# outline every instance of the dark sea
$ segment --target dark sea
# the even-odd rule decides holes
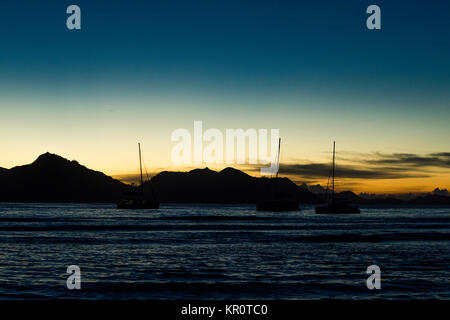
[[[257,213],[253,206],[187,205],[163,205],[160,210],[129,211],[115,209],[113,204],[22,204],[0,203],[0,299],[330,299],[450,299],[450,208],[435,207],[417,208],[362,208],[361,215],[315,215],[313,206],[304,206],[302,211],[286,213]],[[367,269],[372,264],[381,268],[381,290],[369,290],[366,285]],[[66,272],[69,265],[78,265],[81,271],[81,290],[67,290],[66,281],[69,276]]]

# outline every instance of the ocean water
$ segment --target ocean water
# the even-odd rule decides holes
[[[0,299],[292,299],[450,299],[450,208],[362,208],[362,215],[315,215],[312,207],[304,206],[303,211],[287,213],[257,213],[253,206],[227,206],[163,205],[160,210],[117,210],[112,204],[22,204],[0,203]],[[368,290],[366,284],[366,267],[376,264],[381,268],[381,290]],[[66,285],[68,265],[78,265],[81,270],[81,290],[68,290]]]

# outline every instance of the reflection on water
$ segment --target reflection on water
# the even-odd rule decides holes
[[[384,298],[389,299],[418,298],[450,298],[450,208],[364,208],[361,215],[336,216],[314,215],[312,206],[293,213],[257,213],[252,206],[224,206],[163,205],[160,210],[124,211],[107,204],[3,204],[0,209],[0,298],[30,298],[34,299],[71,298],[96,299],[258,299]],[[66,267],[74,264],[80,266],[82,275],[82,290],[67,290],[66,285]],[[382,274],[381,290],[368,290],[365,283],[367,267],[373,264],[380,266]]]

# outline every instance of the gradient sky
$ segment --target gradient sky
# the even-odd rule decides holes
[[[450,3],[446,1],[256,1],[77,1],[9,1],[0,3],[0,167],[8,168],[32,162],[38,155],[47,151],[77,160],[88,167],[116,176],[135,172],[138,166],[136,144],[142,142],[144,159],[150,171],[165,169],[184,170],[171,164],[170,151],[175,144],[170,141],[171,132],[178,128],[193,129],[193,120],[203,120],[205,128],[279,128],[283,141],[281,160],[288,175],[297,182],[324,183],[322,171],[306,174],[307,165],[328,163],[333,139],[337,141],[341,167],[344,186],[358,191],[377,192],[425,191],[435,187],[450,188],[450,125]],[[82,31],[69,31],[66,27],[66,7],[71,4],[80,5],[82,13]],[[365,26],[367,5],[379,4],[382,14],[382,30],[368,31]]]

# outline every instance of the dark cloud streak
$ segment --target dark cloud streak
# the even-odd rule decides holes
[[[397,165],[415,167],[424,167],[422,166],[431,167],[446,168],[450,168],[450,153],[444,152],[440,153],[433,153],[428,155],[422,156],[414,154],[410,154],[400,153],[388,155],[382,154],[377,153],[375,159],[365,160],[365,164],[366,163],[374,165],[381,164]]]
[[[433,169],[446,169],[450,168],[450,152],[441,152],[422,155],[403,153],[388,154],[374,153],[345,160],[354,164],[344,164],[336,166],[336,175],[341,178],[364,179],[391,179],[414,178],[427,178],[432,176]],[[301,164],[280,164],[279,174],[296,176],[310,180],[326,178],[330,175],[330,163],[303,163]],[[250,169],[250,171],[255,171],[260,169],[255,167]]]
[[[411,178],[411,177],[420,178],[429,177],[429,175],[422,173],[412,173],[404,168],[389,167],[367,168],[362,166],[340,165],[336,167],[336,175],[342,178],[376,179],[388,179]],[[307,179],[322,178],[327,178],[330,174],[330,164],[294,164],[292,165],[280,165],[280,173],[291,175],[299,175]]]

